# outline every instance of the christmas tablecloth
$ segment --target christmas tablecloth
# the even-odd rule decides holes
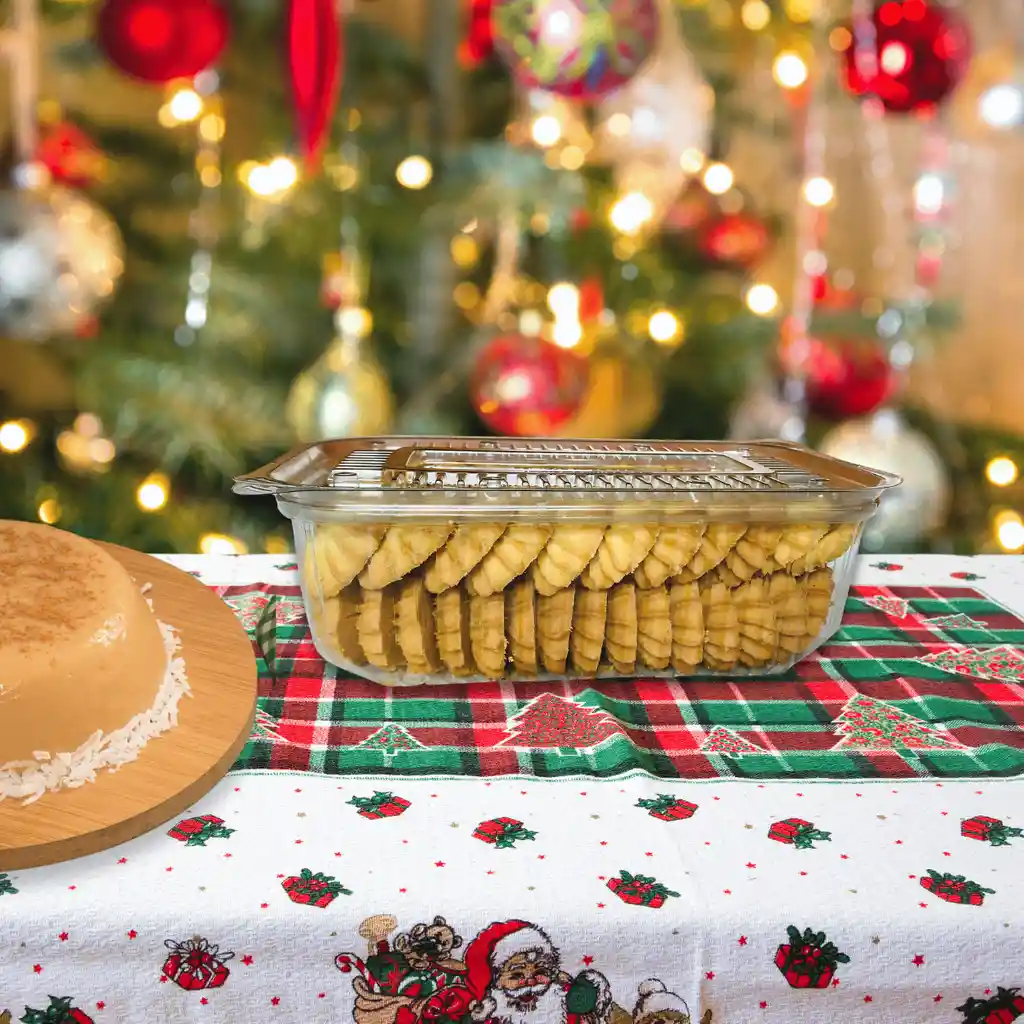
[[[179,819],[119,848],[59,866],[0,874],[0,1011],[24,1022],[286,1022],[566,1024],[818,1024],[822,1021],[999,1024],[1024,1016],[1024,563],[1018,558],[861,560],[841,632],[823,650],[782,678],[762,681],[512,684],[392,691],[326,669],[311,645],[291,561],[261,557],[168,559],[218,591],[250,632],[260,668],[259,710],[252,737],[228,777]]]

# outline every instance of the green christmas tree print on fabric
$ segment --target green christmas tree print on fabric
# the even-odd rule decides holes
[[[415,739],[405,728],[394,723],[388,723],[378,729],[372,734],[358,744],[359,748],[381,751],[388,759],[402,752],[424,748],[424,744]]]
[[[531,701],[508,722],[509,735],[497,745],[533,749],[556,749],[560,754],[570,755],[582,750],[592,750],[614,737],[622,735],[622,728],[607,713],[591,709],[551,693],[545,693]]]
[[[745,754],[759,754],[764,753],[763,749],[756,746],[726,727],[718,726],[711,730],[699,750],[703,753],[713,753],[724,754],[735,757],[741,757]]]
[[[832,749],[837,750],[850,748],[868,751],[905,750],[961,750],[968,749],[940,727],[931,726],[888,703],[861,694],[849,700],[835,721],[836,733],[842,737]]]

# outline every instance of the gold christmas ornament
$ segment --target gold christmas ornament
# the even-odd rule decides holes
[[[363,341],[353,338],[336,338],[314,365],[298,375],[293,383],[287,400],[286,415],[291,428],[300,440],[309,441],[348,436],[365,436],[388,433],[394,417],[394,400],[387,376]]]

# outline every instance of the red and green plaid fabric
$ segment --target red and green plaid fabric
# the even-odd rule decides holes
[[[408,777],[613,777],[635,772],[668,779],[861,779],[1014,777],[1024,772],[1024,620],[972,589],[956,587],[858,587],[849,596],[842,629],[829,644],[784,676],[744,682],[676,680],[555,684],[514,682],[405,689],[387,689],[324,665],[312,643],[297,586],[252,585],[216,588],[251,633],[260,668],[259,711],[254,731],[234,768],[249,770],[301,770],[327,774]],[[933,746],[855,746],[841,731],[858,696],[882,703],[890,718],[913,721],[917,732],[936,736]]]

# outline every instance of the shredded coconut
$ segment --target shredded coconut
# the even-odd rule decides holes
[[[103,769],[114,770],[135,760],[147,743],[177,725],[177,708],[182,696],[190,693],[184,660],[180,655],[180,639],[173,627],[158,621],[169,663],[152,707],[136,715],[122,728],[105,736],[99,729],[73,753],[32,752],[34,760],[9,762],[0,766],[0,803],[6,798],[23,799],[23,805],[32,804],[47,792],[67,788],[75,788],[96,780],[98,772]]]
[[[121,613],[105,621],[101,628],[96,631],[91,639],[92,643],[108,646],[125,635],[125,619]]]

